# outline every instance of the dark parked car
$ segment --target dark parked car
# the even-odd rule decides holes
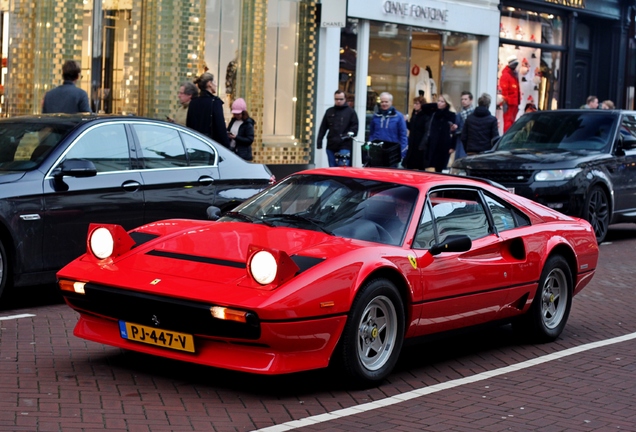
[[[16,286],[55,281],[55,272],[85,251],[87,230],[90,222],[115,223],[131,229],[145,223],[168,218],[206,219],[206,210],[211,204],[227,211],[273,182],[274,178],[266,166],[246,162],[224,147],[189,129],[170,123],[144,118],[120,116],[115,117],[54,115],[17,117],[0,120],[0,295],[10,281]]]
[[[566,214],[584,218],[592,224],[598,242],[603,242],[610,224],[622,222],[636,222],[636,112],[615,110],[558,110],[526,114],[516,121],[495,146],[492,151],[460,159],[454,163],[451,172],[456,174],[487,178],[503,185],[515,193],[534,200]]]

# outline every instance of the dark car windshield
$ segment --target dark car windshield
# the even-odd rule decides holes
[[[393,183],[343,177],[315,175],[295,175],[279,183],[250,200],[240,205],[220,221],[240,221],[248,223],[262,223],[272,226],[282,226],[319,231],[336,236],[395,245],[401,244],[418,196],[418,189]]]
[[[523,116],[515,122],[498,143],[497,150],[562,151],[602,151],[610,147],[610,141],[617,119],[616,114],[585,110],[564,112],[554,111],[539,112]]]
[[[56,124],[44,122],[1,122],[0,127],[0,171],[25,171],[35,168],[68,133],[75,127],[71,124]]]

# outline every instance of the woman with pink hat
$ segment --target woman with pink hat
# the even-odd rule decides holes
[[[255,123],[253,119],[249,117],[245,100],[242,98],[238,98],[231,104],[231,111],[233,116],[227,128],[230,141],[230,148],[242,158],[248,161],[253,160],[252,151],[252,144],[254,140],[254,127]]]

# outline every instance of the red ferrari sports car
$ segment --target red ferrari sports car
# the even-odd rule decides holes
[[[80,338],[159,356],[218,367],[263,374],[288,373],[337,365],[353,380],[371,385],[385,378],[394,367],[404,340],[490,322],[509,322],[539,342],[557,339],[567,322],[573,297],[591,281],[597,264],[598,248],[594,232],[588,222],[563,214],[516,195],[489,181],[424,172],[386,169],[329,168],[304,171],[288,177],[215,220],[203,221],[176,219],[151,223],[128,232],[118,225],[94,224],[89,228],[86,253],[58,272],[59,285],[67,303],[81,315],[73,333]]]

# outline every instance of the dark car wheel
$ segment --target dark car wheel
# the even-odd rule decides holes
[[[8,284],[9,274],[9,267],[6,252],[2,241],[0,241],[0,299],[1,299],[6,289]]]
[[[573,287],[572,277],[570,269],[564,258],[558,255],[550,257],[546,263],[542,273],[536,295],[529,311],[517,324],[520,330],[537,342],[549,342],[555,340],[562,332],[568,319],[571,307]]]
[[[605,191],[601,187],[595,186],[590,189],[590,190],[586,199],[584,210],[583,218],[591,224],[594,230],[597,241],[600,244],[604,239],[608,230],[610,216],[609,207],[609,200]]]
[[[356,383],[363,384],[376,384],[385,378],[393,369],[397,361],[402,346],[404,333],[404,308],[402,300],[396,287],[392,282],[386,279],[376,279],[368,283],[361,289],[352,306],[351,313],[344,330],[342,339],[341,362],[347,375]]]

